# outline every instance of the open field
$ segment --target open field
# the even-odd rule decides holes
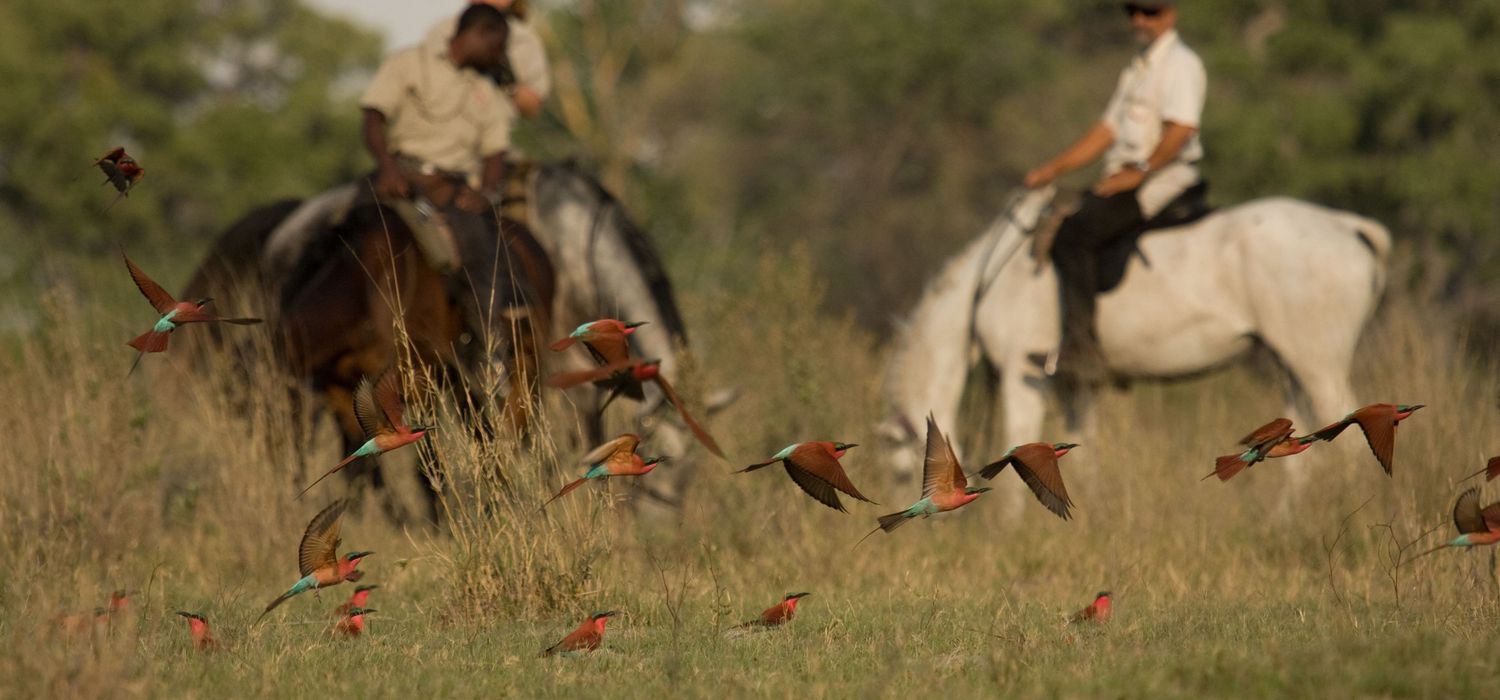
[[[622,499],[626,485],[581,490],[540,514],[536,507],[571,470],[573,414],[553,410],[532,451],[468,439],[444,406],[425,407],[438,420],[437,447],[450,468],[452,533],[395,528],[369,500],[343,524],[344,548],[371,549],[365,583],[377,583],[368,636],[351,642],[328,637],[329,610],[348,595],[348,585],[294,599],[253,627],[261,608],[294,580],[294,547],[309,517],[344,489],[339,479],[293,501],[306,476],[338,459],[328,426],[306,445],[262,439],[294,432],[281,395],[261,369],[252,368],[250,401],[229,401],[207,377],[217,368],[180,354],[152,357],[126,382],[130,352],[119,344],[151,319],[122,272],[46,301],[42,331],[0,348],[1,416],[8,438],[0,476],[0,691],[15,697],[296,696],[571,696],[600,689],[617,695],[859,697],[923,694],[1090,697],[1475,697],[1500,682],[1490,651],[1500,640],[1500,611],[1488,553],[1438,555],[1398,570],[1399,550],[1447,518],[1458,480],[1500,449],[1496,374],[1467,358],[1439,310],[1392,294],[1366,339],[1355,379],[1362,400],[1428,403],[1399,430],[1395,476],[1387,479],[1354,433],[1305,455],[1257,467],[1227,484],[1198,480],[1240,435],[1281,412],[1279,379],[1253,368],[1106,397],[1100,434],[1063,462],[1078,512],[1072,522],[1057,520],[1010,482],[959,513],[918,522],[850,549],[880,515],[909,504],[919,488],[886,475],[871,425],[879,416],[880,342],[854,323],[815,312],[821,291],[806,267],[767,264],[756,289],[686,299],[696,361],[689,389],[739,385],[744,395],[710,425],[734,464],[715,463],[698,450],[665,468],[697,471],[680,515],[638,518]],[[846,516],[807,500],[777,469],[736,476],[728,472],[800,438],[861,442],[845,461],[855,483],[882,506],[852,503]],[[587,658],[539,659],[537,655],[597,608],[623,610],[606,635],[606,651]],[[719,635],[795,589],[813,592],[784,630],[740,641]],[[100,605],[116,587],[140,591],[130,612],[83,634],[63,635],[54,618]],[[192,651],[178,609],[203,611],[229,649],[211,657]],[[1105,588],[1115,593],[1116,617],[1105,627],[1065,628],[1063,618]],[[1311,485],[1280,512],[1286,468],[1315,471]],[[1005,446],[967,440],[970,470]],[[1403,554],[1438,543],[1436,533]]]

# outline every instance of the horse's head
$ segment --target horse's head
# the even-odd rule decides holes
[[[924,457],[922,436],[910,419],[900,412],[896,412],[873,427],[880,444],[879,453],[884,456],[888,468],[895,473],[901,482],[908,482],[921,474]]]

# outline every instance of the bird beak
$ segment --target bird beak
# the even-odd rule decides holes
[[[843,448],[845,451],[860,446],[856,443],[852,443],[848,444],[845,444]]]
[[[1410,406],[1408,412],[1414,412],[1425,407],[1425,405],[1421,404]]]
[[[625,324],[625,328],[630,329],[634,329],[644,325],[646,325],[650,322],[640,321],[642,322],[631,322]]]
[[[606,611],[597,615],[596,617],[603,618],[607,618],[615,616],[619,613],[615,611]]]

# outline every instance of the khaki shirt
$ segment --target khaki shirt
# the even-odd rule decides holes
[[[1206,72],[1200,59],[1180,38],[1175,30],[1168,30],[1137,56],[1123,71],[1101,121],[1112,131],[1115,140],[1105,155],[1105,174],[1112,174],[1130,164],[1148,159],[1161,141],[1164,121],[1199,128],[1206,97]],[[1149,174],[1138,193],[1143,212],[1149,218],[1199,178],[1197,163],[1204,155],[1200,135],[1196,132],[1179,153],[1176,160]]]
[[[509,34],[506,54],[517,82],[535,92],[544,102],[550,94],[551,86],[550,70],[543,41],[539,33],[527,23],[512,16],[508,18]],[[458,18],[454,16],[439,22],[428,32],[422,44],[435,48],[446,47],[448,42],[456,32]]]
[[[437,169],[460,172],[468,176],[471,186],[478,187],[483,158],[506,150],[510,145],[511,124],[515,116],[514,108],[497,93],[489,79],[472,70],[456,68],[448,57],[446,42],[440,52],[425,45],[400,50],[384,61],[360,100],[360,106],[381,112],[388,121],[387,142],[392,153],[411,157]]]

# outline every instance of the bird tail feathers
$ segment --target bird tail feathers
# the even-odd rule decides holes
[[[544,508],[552,502],[578,488],[586,482],[587,478],[579,478],[566,485],[547,501],[543,503],[541,507]]]
[[[559,352],[565,350],[575,344],[576,338],[569,336],[554,342],[549,346],[551,350]]]
[[[878,517],[879,529],[888,533],[906,523],[910,518],[906,517],[906,512],[902,511]]]
[[[170,334],[156,331],[149,331],[138,336],[126,344],[142,353],[157,353],[167,351]]]
[[[782,460],[773,459],[771,460],[750,465],[742,469],[736,471],[733,473],[741,473],[750,472],[776,463]]]
[[[299,499],[304,495],[312,488],[329,476],[341,470],[358,457],[358,454],[352,454],[345,458],[333,468],[308,485],[298,494],[297,499]]]
[[[1215,471],[1204,477],[1206,479],[1213,476],[1217,476],[1221,482],[1229,480],[1248,467],[1249,463],[1237,455],[1227,455],[1216,458]]]
[[[992,480],[1002,472],[1008,463],[1002,460],[985,466],[980,470],[979,475],[986,479]]]

